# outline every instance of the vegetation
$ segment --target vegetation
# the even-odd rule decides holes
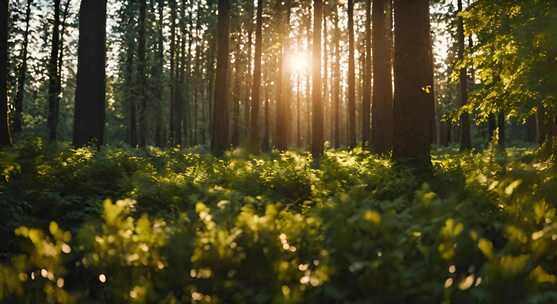
[[[297,152],[273,153],[255,158],[238,149],[219,159],[193,150],[170,149],[165,151],[153,148],[142,151],[113,147],[99,151],[89,148],[52,150],[40,140],[32,140],[3,151],[1,198],[2,206],[3,238],[14,254],[1,265],[0,283],[3,302],[47,300],[54,302],[201,302],[236,303],[267,302],[422,303],[491,303],[500,301],[518,303],[551,303],[557,300],[555,271],[557,238],[554,188],[557,176],[551,161],[538,161],[534,150],[515,148],[503,152],[491,149],[481,153],[458,153],[453,150],[440,150],[433,153],[434,177],[427,183],[420,182],[405,169],[394,166],[390,160],[360,150],[327,150],[318,169],[311,168],[311,155]]]
[[[557,304],[557,112],[555,92],[557,77],[557,1],[551,0],[121,0],[1,0],[0,8],[0,303],[526,303]]]

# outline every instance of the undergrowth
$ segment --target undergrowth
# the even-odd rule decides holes
[[[421,180],[386,159],[360,149],[327,151],[318,168],[313,168],[310,154],[291,152],[270,154],[254,157],[240,150],[230,151],[220,160],[195,150],[149,148],[145,150],[110,147],[97,151],[93,149],[49,148],[41,140],[30,140],[0,153],[0,236],[2,240],[0,268],[0,301],[9,303],[335,303],[557,303],[557,174],[551,161],[542,161],[529,149],[487,150],[483,152],[460,153],[447,149],[434,152],[434,176],[427,181]]]

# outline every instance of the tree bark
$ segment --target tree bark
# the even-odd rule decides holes
[[[147,103],[146,88],[147,84],[145,64],[146,56],[146,52],[145,48],[146,40],[145,34],[146,30],[146,0],[140,0],[139,3],[138,37],[138,44],[137,76],[137,94],[136,99],[139,106],[139,124],[140,128],[139,137],[139,147],[146,147],[147,135]]]
[[[105,97],[106,85],[105,81],[106,45],[106,0],[82,0],[80,10],[77,83],[75,102],[74,129],[73,145],[78,147],[90,144],[102,145],[104,141],[105,103]]]
[[[213,109],[213,116],[212,141],[211,150],[216,156],[221,156],[228,147],[229,125],[227,96],[228,88],[227,80],[229,63],[230,9],[230,0],[218,0],[218,15],[217,48],[217,72],[215,86],[215,103]]]
[[[258,0],[257,9],[256,33],[255,44],[254,67],[253,86],[251,91],[252,95],[250,130],[250,149],[255,153],[259,152],[259,134],[258,123],[260,102],[261,80],[261,69],[262,47],[262,26],[263,18],[262,20],[263,8],[263,0]]]
[[[50,58],[48,68],[49,81],[48,98],[48,115],[47,119],[48,133],[48,138],[50,142],[55,142],[57,139],[57,133],[59,114],[59,104],[60,102],[58,94],[58,69],[60,29],[60,0],[54,0],[54,20],[52,34],[52,44]]]
[[[335,58],[333,72],[333,104],[332,119],[333,127],[332,125],[333,133],[333,144],[335,148],[340,148],[340,136],[341,132],[340,125],[341,89],[341,72],[340,68],[341,64],[341,51],[340,46],[341,34],[339,26],[339,15],[338,8],[336,6],[334,16],[334,50]]]
[[[356,121],[355,98],[355,50],[354,27],[354,0],[348,0],[348,25],[349,47],[348,72],[348,145],[352,148],[356,146]]]
[[[9,18],[8,1],[3,1],[0,5],[0,147],[8,146],[12,145],[8,117],[7,81],[8,69],[8,20]]]
[[[277,149],[284,152],[288,147],[289,121],[288,117],[289,105],[290,77],[288,70],[287,58],[288,50],[289,25],[290,21],[290,2],[287,0],[281,8],[279,3],[279,9],[281,12],[281,28],[280,32],[281,38],[281,51],[279,67],[279,78],[277,84],[278,88],[276,116],[276,137],[275,144]]]
[[[363,93],[362,116],[362,147],[369,147],[370,135],[370,118],[371,96],[371,87],[372,59],[371,22],[371,0],[366,0],[366,7],[365,14],[366,12],[365,31],[365,62],[363,82]]]
[[[323,155],[323,133],[322,94],[321,90],[322,86],[321,65],[321,27],[323,15],[323,0],[314,0],[313,42],[312,80],[312,146],[311,151],[315,160]]]
[[[393,102],[392,99],[392,87],[390,49],[389,33],[391,30],[389,21],[385,12],[386,9],[390,9],[385,0],[375,0],[373,6],[373,91],[372,118],[372,131],[371,145],[373,150],[377,153],[385,153],[389,151],[392,145]]]
[[[427,172],[431,170],[431,158],[430,154],[434,113],[432,41],[430,35],[429,0],[417,0],[413,1],[395,0],[395,66],[394,133],[393,158],[398,162],[417,170]]]
[[[23,107],[23,102],[25,90],[27,71],[28,48],[30,27],[31,11],[31,7],[34,0],[28,0],[27,2],[25,22],[26,26],[25,27],[24,37],[21,54],[21,64],[19,68],[18,74],[18,85],[15,102],[14,125],[13,124],[14,133],[18,133],[22,131],[23,123],[22,119]]]
[[[460,150],[467,150],[471,149],[471,140],[470,121],[468,113],[463,113],[460,118],[461,128],[460,146]],[[459,93],[460,105],[464,107],[467,103],[468,95],[468,82],[467,71],[466,67],[462,67],[459,72]],[[458,16],[457,29],[458,51],[458,56],[460,61],[464,60],[465,49],[465,45],[464,22],[462,16]],[[457,13],[460,14],[463,10],[462,0],[458,0],[458,8]]]

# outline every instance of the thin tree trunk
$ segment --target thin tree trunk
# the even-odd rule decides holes
[[[99,146],[104,143],[105,101],[106,82],[105,84],[106,42],[106,0],[82,0],[80,9],[78,63],[77,82],[75,102],[74,129],[73,145],[78,147],[94,143]]]
[[[8,1],[3,1],[0,5],[0,147],[8,146],[12,145],[8,118],[7,80],[8,70],[8,20],[9,18]]]
[[[463,113],[460,118],[461,127],[460,148],[462,150],[467,150],[471,148],[471,139],[470,122],[468,113]],[[460,105],[464,107],[467,103],[468,95],[468,82],[467,71],[466,67],[462,67],[459,72],[459,93]],[[464,59],[465,47],[465,43],[464,24],[463,17],[458,16],[457,29],[458,51],[458,56],[461,61]],[[463,12],[463,7],[462,0],[458,0],[457,4],[458,8],[457,13]]]
[[[211,149],[213,153],[218,156],[222,155],[228,146],[229,126],[227,97],[228,87],[227,81],[229,61],[229,56],[230,0],[218,0],[218,15],[217,50],[218,54],[217,59],[217,70],[215,90],[215,102],[213,110],[213,119],[212,142]]]
[[[352,148],[356,146],[356,118],[355,95],[355,52],[354,29],[354,0],[348,0],[348,25],[349,47],[348,72],[348,116],[348,145]]]
[[[262,46],[262,28],[263,0],[258,0],[257,8],[255,49],[254,62],[254,73],[253,80],[252,95],[250,137],[250,149],[256,154],[259,150],[259,131],[258,124],[260,100],[261,82],[261,68]]]
[[[23,106],[23,102],[25,90],[27,71],[28,48],[30,27],[31,11],[31,7],[34,0],[28,0],[27,2],[25,22],[26,26],[25,27],[24,37],[22,49],[20,57],[21,63],[18,73],[18,85],[15,102],[14,125],[13,124],[14,133],[18,133],[22,131],[23,122],[22,120]]]
[[[396,86],[394,104],[394,135],[393,158],[397,161],[425,173],[431,171],[431,159],[430,155],[432,132],[432,122],[434,118],[433,69],[432,41],[430,35],[429,0],[417,0],[413,1],[395,0],[395,82]]]
[[[246,81],[246,92],[243,110],[244,110],[244,135],[249,138],[250,116],[250,108],[251,104],[250,99],[252,96],[251,92],[253,79],[252,76],[252,59],[253,37],[253,33],[254,29],[253,22],[254,8],[253,1],[247,1],[248,9],[247,7],[248,19],[248,23],[247,27],[248,33],[247,57],[248,61],[248,71]]]
[[[163,119],[162,106],[163,92],[162,88],[164,83],[162,77],[163,77],[164,55],[164,32],[163,34],[164,26],[164,0],[158,0],[157,13],[158,13],[157,36],[157,59],[153,67],[153,74],[156,81],[154,95],[156,104],[155,143],[158,147],[164,147],[163,126]]]
[[[370,118],[371,96],[371,88],[372,58],[371,49],[372,51],[371,30],[371,0],[366,0],[366,10],[365,33],[365,62],[364,73],[363,82],[364,80],[363,89],[363,97],[362,120],[362,146],[367,148],[369,143],[370,137]]]
[[[495,114],[490,114],[488,118],[488,143],[491,143],[493,140],[497,127],[497,123]]]
[[[176,83],[176,76],[177,72],[176,65],[177,58],[176,57],[176,31],[177,9],[176,0],[169,0],[169,4],[171,13],[170,38],[170,87],[169,126],[170,144],[173,145],[175,144],[175,136],[176,106],[176,90],[177,92]]]
[[[340,121],[341,85],[341,73],[340,69],[341,63],[341,52],[340,45],[341,35],[339,25],[339,16],[338,7],[336,7],[334,17],[334,41],[335,39],[334,50],[335,58],[333,76],[333,90],[334,108],[332,112],[333,132],[333,140],[335,149],[340,147]]]
[[[312,110],[313,114],[312,119],[312,147],[311,151],[314,158],[316,159],[322,156],[323,152],[323,131],[322,96],[321,87],[322,89],[321,68],[321,27],[323,15],[323,4],[322,0],[314,0],[313,40],[312,83]]]
[[[498,112],[497,119],[498,139],[498,145],[501,147],[505,147],[506,143],[506,128],[505,117],[505,113],[502,109]]]
[[[147,82],[145,70],[146,51],[145,49],[146,39],[145,35],[146,31],[146,0],[140,0],[139,4],[138,37],[138,42],[137,79],[137,93],[136,99],[139,105],[139,124],[140,128],[139,137],[139,147],[146,147],[147,135],[147,103],[146,88]]]
[[[49,79],[48,100],[48,116],[47,120],[48,132],[48,138],[50,142],[55,142],[57,139],[57,133],[59,114],[59,102],[60,102],[58,94],[58,68],[60,32],[60,0],[54,0],[54,19],[52,35],[52,44],[48,70]]]
[[[327,113],[329,105],[329,84],[328,79],[329,75],[328,66],[329,62],[328,39],[328,28],[327,23],[328,13],[328,9],[324,8],[323,19],[323,36],[322,40],[323,44],[322,48],[323,68],[322,80],[323,84],[322,99],[323,117],[328,117]],[[328,124],[324,123],[323,127],[324,141],[327,133],[327,125]]]

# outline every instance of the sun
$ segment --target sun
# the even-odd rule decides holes
[[[294,73],[305,73],[309,69],[311,57],[305,52],[297,51],[295,51],[287,55],[287,64],[290,71]]]

